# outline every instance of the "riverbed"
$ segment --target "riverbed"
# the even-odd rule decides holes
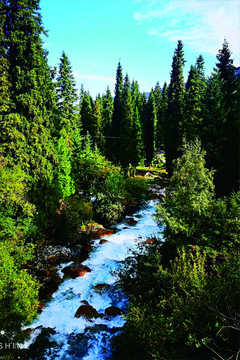
[[[72,279],[66,279],[52,297],[37,319],[31,325],[31,335],[24,345],[25,349],[25,358],[31,360],[43,359],[50,360],[107,360],[111,359],[111,338],[120,332],[125,320],[123,315],[126,310],[128,299],[120,287],[116,273],[123,265],[126,258],[133,255],[131,250],[136,250],[139,243],[150,237],[159,236],[159,228],[152,215],[157,211],[155,207],[156,201],[151,200],[142,208],[117,225],[115,234],[104,236],[105,242],[100,244],[100,238],[93,241],[93,249],[87,260],[81,263],[92,270],[83,276]],[[90,306],[99,315],[90,317],[82,316],[74,317],[80,306]],[[109,314],[108,308],[115,309],[116,314]],[[59,276],[64,275],[59,267]]]

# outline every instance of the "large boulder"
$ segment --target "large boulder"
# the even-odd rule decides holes
[[[132,217],[128,217],[130,218],[127,218],[126,222],[131,226],[133,226],[137,224],[139,222]]]
[[[65,276],[69,277],[73,279],[77,278],[77,277],[85,275],[87,272],[91,272],[91,269],[88,267],[84,265],[75,265],[73,266],[68,266],[64,268],[61,270]]]
[[[84,305],[80,305],[80,306],[76,312],[74,316],[77,318],[82,317],[84,317],[89,320],[90,319],[101,317],[102,317],[102,314],[100,314],[96,311],[97,310],[90,305],[88,304],[82,304]]]
[[[123,313],[123,312],[120,308],[113,306],[111,306],[105,309],[105,315],[110,316],[115,316],[122,315]]]
[[[99,242],[100,246],[101,245],[108,242],[109,241],[105,239],[101,239]]]
[[[98,284],[94,286],[94,290],[97,292],[101,293],[101,294],[106,291],[110,288],[110,285],[105,283],[101,283],[103,284]]]

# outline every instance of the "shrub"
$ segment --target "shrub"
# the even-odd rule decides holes
[[[218,354],[220,358],[229,358],[237,354],[238,348],[238,340],[239,322],[237,325],[238,311],[238,298],[240,294],[238,283],[238,277],[240,261],[238,256],[234,253],[228,254],[212,252],[192,247],[188,250],[183,248],[169,267],[163,267],[161,263],[161,256],[158,250],[154,253],[147,250],[145,254],[139,256],[136,262],[132,259],[132,265],[129,269],[129,263],[122,275],[122,283],[131,294],[129,308],[126,318],[125,332],[121,337],[122,347],[125,348],[124,352],[131,358],[133,350],[137,359],[142,357],[138,350],[138,344],[142,344],[140,352],[145,353],[145,358],[156,359],[179,359],[206,358]]]

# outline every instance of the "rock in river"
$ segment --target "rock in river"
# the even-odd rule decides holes
[[[64,274],[65,275],[73,279],[78,278],[76,277],[83,276],[85,273],[90,272],[91,272],[91,269],[88,267],[84,265],[77,265],[73,266],[68,266],[64,268],[61,270]]]
[[[113,306],[111,306],[105,309],[105,315],[110,316],[115,316],[122,315],[123,313],[123,312],[120,308]]]
[[[76,312],[74,316],[77,318],[81,317],[82,316],[88,319],[96,318],[101,317],[101,314],[98,313],[95,308],[94,309],[91,305],[87,304],[88,305],[81,305]]]

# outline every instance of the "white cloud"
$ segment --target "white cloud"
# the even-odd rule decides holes
[[[101,80],[106,81],[115,82],[115,78],[104,76],[99,76],[91,74],[86,74],[88,75],[81,74],[77,72],[73,72],[74,77],[77,78],[81,78],[85,79],[99,81],[103,81]]]
[[[215,55],[219,48],[220,49],[225,37],[229,43],[235,59],[239,61],[240,47],[240,23],[239,19],[240,15],[240,4],[239,0],[159,0],[142,4],[142,10],[133,15],[138,25],[145,24],[149,25],[148,33],[154,36],[167,38],[171,41],[182,40],[184,44],[191,47],[199,52],[209,53]]]

